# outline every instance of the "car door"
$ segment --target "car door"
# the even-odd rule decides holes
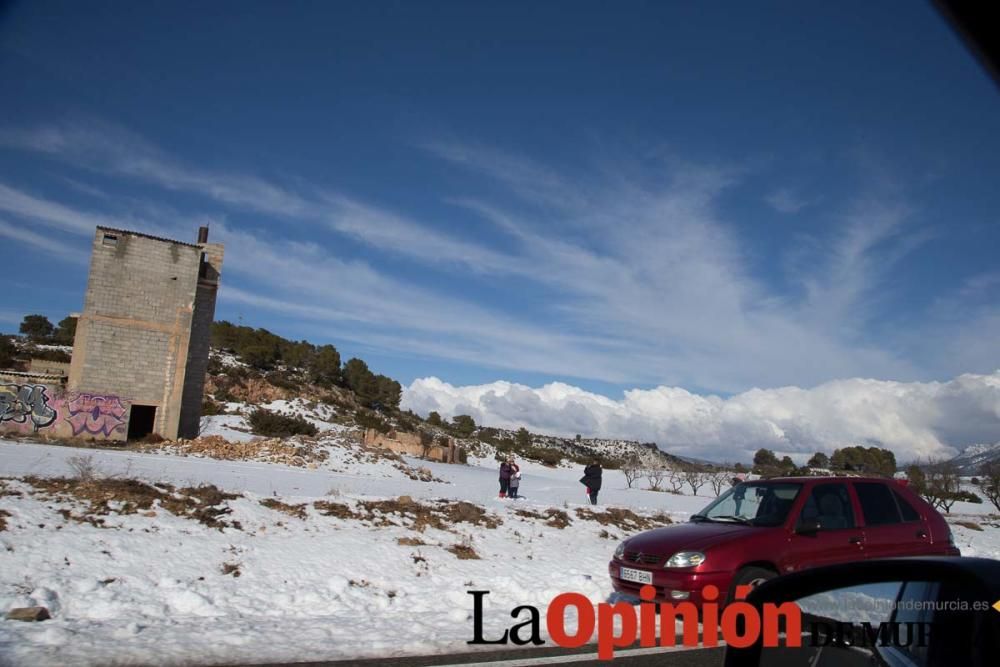
[[[867,558],[875,558],[901,556],[925,555],[930,553],[929,532],[919,515],[908,505],[901,508],[895,494],[888,483],[876,481],[856,481],[852,483],[860,505],[864,524],[865,552]]]
[[[863,531],[858,527],[848,485],[842,482],[818,483],[813,486],[797,517],[789,544],[790,556],[787,561],[791,567],[786,567],[785,571],[805,569],[811,567],[855,561],[864,558],[865,543]]]

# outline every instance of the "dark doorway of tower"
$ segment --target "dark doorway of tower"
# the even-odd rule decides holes
[[[133,404],[130,409],[130,413],[128,425],[128,432],[127,436],[128,440],[136,440],[144,438],[153,432],[155,426],[156,406],[138,405]]]

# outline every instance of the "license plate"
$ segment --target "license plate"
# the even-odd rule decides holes
[[[627,581],[644,584],[652,584],[652,575],[649,571],[633,569],[632,568],[620,567],[620,578]]]

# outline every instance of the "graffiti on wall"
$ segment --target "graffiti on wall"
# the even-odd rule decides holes
[[[67,413],[66,420],[70,425],[74,436],[89,435],[109,437],[115,432],[125,430],[127,410],[119,396],[82,393],[68,395],[66,403]]]
[[[48,404],[47,386],[35,384],[0,384],[0,422],[10,422],[18,424],[24,424],[30,422],[34,432],[50,425],[55,421],[57,414],[56,410]]]

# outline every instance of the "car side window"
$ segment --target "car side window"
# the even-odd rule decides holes
[[[911,582],[906,583],[897,602],[893,620],[898,624],[900,639],[894,652],[902,653],[916,667],[922,667],[928,664],[928,651],[927,640],[930,636],[934,613],[932,603],[938,599],[939,584],[935,582]]]
[[[867,526],[887,525],[901,522],[900,512],[890,489],[884,484],[873,482],[858,482],[854,485],[860,502],[865,522]]]
[[[826,483],[815,486],[802,509],[799,520],[800,525],[808,523],[818,522],[821,530],[833,530],[853,528],[855,524],[852,506],[846,484],[840,483]]]
[[[917,521],[921,518],[919,514],[905,497],[897,491],[893,489],[893,494],[898,504],[904,522]]]

